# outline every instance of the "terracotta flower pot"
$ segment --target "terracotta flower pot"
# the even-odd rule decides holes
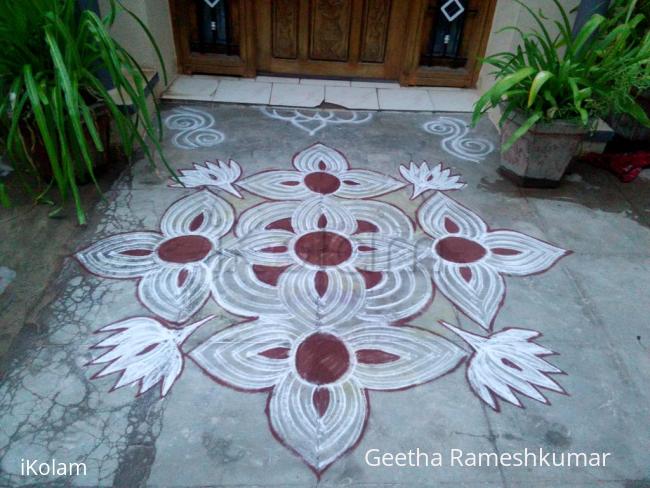
[[[570,162],[578,153],[580,145],[589,129],[575,122],[565,121],[537,124],[522,137],[515,142],[502,156],[500,172],[505,176],[520,186],[529,187],[550,188],[558,186]],[[501,132],[501,143],[504,144],[526,119],[523,114],[517,113],[506,121]]]

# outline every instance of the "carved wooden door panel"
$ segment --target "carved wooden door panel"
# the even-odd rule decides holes
[[[257,64],[258,72],[278,73],[305,76],[330,76],[398,79],[400,74],[404,28],[407,18],[409,1],[401,0],[256,0],[255,9],[257,32]]]

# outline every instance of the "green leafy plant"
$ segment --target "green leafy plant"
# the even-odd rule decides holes
[[[650,30],[650,0],[613,0],[610,5],[605,23],[602,28],[604,31],[609,32],[616,28],[620,23],[629,23],[635,15],[639,21],[634,23],[633,29],[630,35],[630,42],[642,42],[643,38]],[[645,72],[638,77],[633,87],[633,95],[650,89],[650,63],[646,63],[645,68]],[[640,15],[644,16],[641,19]]]
[[[640,14],[644,16],[643,20],[635,26],[634,33],[640,39],[650,28],[650,0],[612,0],[609,7],[606,20],[604,24],[604,28],[609,30],[615,28],[618,24],[629,21],[633,15]]]
[[[76,0],[0,0],[0,44],[2,51],[0,58],[0,146],[4,145],[23,187],[38,201],[52,203],[46,196],[53,186],[58,192],[60,204],[70,197],[74,200],[78,222],[85,223],[85,215],[78,189],[79,181],[90,178],[98,186],[94,171],[93,155],[107,150],[100,134],[99,113],[107,113],[118,133],[126,155],[130,156],[139,146],[152,164],[157,153],[171,172],[160,147],[162,125],[158,106],[152,115],[147,107],[146,76],[138,63],[109,33],[118,13],[123,12],[133,18],[145,32],[155,49],[166,76],[160,52],[150,32],[137,16],[116,0],[109,0],[106,16],[101,17],[89,10],[80,10]],[[35,147],[43,147],[49,175],[43,176],[43,162],[35,161]],[[116,101],[98,75],[102,71],[107,74],[118,94]],[[132,105],[131,111],[124,110],[125,105]],[[8,196],[3,192],[5,205]],[[60,205],[53,213],[60,212]]]
[[[516,111],[524,114],[525,120],[504,145],[503,150],[507,150],[536,124],[566,119],[588,127],[596,118],[612,112],[629,114],[645,125],[650,125],[650,120],[631,94],[631,88],[648,84],[647,70],[650,59],[650,33],[646,32],[640,38],[635,34],[640,23],[644,21],[643,14],[627,15],[608,29],[603,29],[606,19],[602,15],[594,14],[574,37],[567,13],[558,0],[552,0],[559,11],[561,20],[550,21],[542,12],[535,12],[523,2],[516,0],[532,17],[537,27],[530,32],[525,32],[514,26],[503,30],[515,30],[521,37],[521,43],[514,52],[504,52],[485,58],[483,62],[496,68],[496,83],[476,102],[473,117],[474,125],[489,109],[502,105],[501,125]],[[551,28],[557,29],[557,35],[551,36]]]

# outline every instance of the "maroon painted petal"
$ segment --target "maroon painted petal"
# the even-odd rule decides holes
[[[464,266],[466,267],[461,267],[459,270],[462,277],[465,281],[469,283],[471,280],[473,275],[472,271],[470,267]]]
[[[182,269],[178,275],[177,279],[177,283],[179,288],[183,287],[189,275],[189,271],[186,269]]]
[[[376,349],[364,349],[356,351],[356,357],[358,362],[364,364],[383,364],[393,362],[399,360],[400,356],[380,350]]]
[[[292,224],[291,218],[286,218],[284,219],[278,220],[266,226],[266,230],[286,230],[290,232],[295,233]]]
[[[270,359],[286,359],[289,357],[290,349],[283,347],[278,347],[270,349],[257,353],[260,355],[266,357]]]
[[[318,166],[321,171],[325,171],[327,168],[326,162],[320,161]]]
[[[361,245],[363,246],[359,246],[358,250],[364,252],[371,252],[376,250],[376,248],[369,246]]]
[[[327,273],[324,271],[318,271],[315,276],[315,287],[317,292],[320,297],[324,296],[328,288],[329,280]]]
[[[330,403],[330,394],[328,388],[317,388],[314,392],[312,400],[314,406],[320,417],[323,417],[327,411]]]
[[[506,256],[512,256],[521,254],[522,252],[518,250],[505,248],[495,248],[491,249],[492,253],[499,255]]]
[[[459,226],[453,221],[449,218],[445,218],[444,225],[445,229],[450,233],[458,233],[460,230]]]
[[[254,273],[258,279],[258,280],[271,286],[277,286],[280,277],[286,270],[289,266],[280,267],[260,265],[255,264],[252,268]]]
[[[317,224],[320,229],[323,229],[327,227],[328,221],[326,215],[324,215],[324,214],[320,216]]]
[[[378,227],[374,224],[367,221],[361,220],[357,220],[357,228],[355,232],[355,234],[371,232],[369,233],[375,233],[379,232],[379,231]]]
[[[284,253],[288,251],[288,248],[285,246],[273,246],[261,249],[261,252],[270,253]]]
[[[357,267],[357,271],[361,274],[364,279],[366,289],[369,290],[377,286],[383,277],[382,272],[364,270]]]
[[[198,215],[190,222],[189,229],[192,232],[194,232],[200,228],[203,223],[205,219],[205,216],[203,212]]]
[[[153,251],[152,250],[142,249],[134,249],[130,250],[126,250],[119,253],[121,254],[131,256],[139,257],[140,256],[146,256],[151,255]]]
[[[285,186],[297,186],[301,183],[298,181],[287,181],[280,183]]]

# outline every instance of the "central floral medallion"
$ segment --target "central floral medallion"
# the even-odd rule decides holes
[[[331,334],[315,333],[300,343],[295,354],[296,369],[301,378],[310,383],[317,385],[324,385],[333,383],[343,377],[350,367],[350,355],[344,343],[339,339]]]
[[[343,263],[349,260],[353,252],[353,248],[351,242],[345,237],[332,232],[321,231],[306,234],[297,239],[294,248],[296,255],[305,262],[309,264],[321,266],[335,266]]]
[[[435,243],[435,251],[438,256],[447,261],[460,264],[466,264],[478,261],[488,253],[485,248],[476,242],[462,237],[446,237]]]

